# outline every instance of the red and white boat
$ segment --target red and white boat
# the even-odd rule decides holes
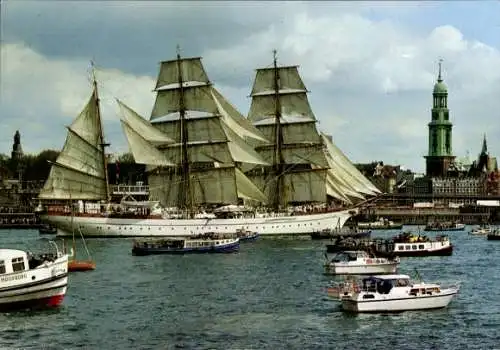
[[[68,255],[60,253],[56,246],[56,254],[44,254],[36,256],[22,250],[12,249],[0,249],[0,311],[54,307],[59,306],[62,302],[67,289],[68,277]]]

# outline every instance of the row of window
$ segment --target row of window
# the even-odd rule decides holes
[[[219,227],[215,227],[196,226],[189,229],[207,230],[209,230],[214,229],[218,231]],[[135,226],[119,226],[118,229],[121,230],[127,230],[127,228],[130,230],[137,229],[137,227]],[[296,226],[297,227],[301,227],[313,226],[312,222],[308,224],[294,224],[296,225],[289,224],[288,227]],[[275,225],[277,226],[272,225],[271,228],[286,228],[287,225]],[[98,230],[102,230],[105,228],[101,226],[96,226]],[[171,231],[179,229],[177,228],[179,227],[171,227]],[[163,226],[158,227],[158,231],[162,231]],[[111,226],[107,226],[107,230],[111,230]],[[140,225],[139,229],[142,230],[145,228],[141,226]],[[250,229],[250,227],[246,225],[245,229]],[[84,229],[84,225],[79,227],[83,230]],[[149,226],[147,230],[151,230],[151,226]],[[229,229],[227,226],[223,228],[227,230]],[[320,225],[320,222],[316,222],[317,225]],[[185,225],[184,230],[188,229]],[[265,226],[262,226],[262,229],[265,229]],[[257,227],[255,227],[255,229],[260,229]]]
[[[407,245],[403,246],[399,246],[398,249],[399,250],[417,250],[417,245]],[[425,249],[425,246],[423,244],[419,244],[421,245],[418,245],[418,249],[421,250]]]
[[[19,258],[14,258],[11,260],[13,271],[14,272],[20,271],[24,271],[25,269],[24,259],[21,257],[17,257]],[[0,274],[4,274],[6,273],[6,269],[5,262],[4,260],[0,260]]]

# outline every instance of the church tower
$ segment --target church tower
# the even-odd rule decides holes
[[[17,130],[14,136],[14,141],[13,143],[11,155],[11,159],[16,162],[17,162],[22,158],[23,154],[20,137],[20,134],[18,130]]]
[[[429,131],[429,144],[428,154],[426,157],[426,175],[429,177],[446,177],[448,169],[453,162],[455,158],[452,154],[452,124],[449,119],[449,111],[447,103],[448,94],[448,90],[442,79],[442,60],[440,60],[438,78],[433,91],[433,97],[432,120],[428,125]]]
[[[17,130],[14,136],[14,140],[12,148],[11,157],[11,165],[13,170],[17,177],[21,178],[21,173],[23,170],[23,166],[22,162],[23,154],[21,143],[21,139],[19,131]]]

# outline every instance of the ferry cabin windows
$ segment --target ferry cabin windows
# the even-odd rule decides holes
[[[6,271],[5,264],[4,260],[0,260],[0,274],[5,274]]]
[[[13,258],[12,261],[12,266],[13,272],[22,271],[26,270],[25,269],[25,266],[24,261],[22,257],[17,257],[19,258]]]

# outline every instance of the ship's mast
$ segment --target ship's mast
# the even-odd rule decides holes
[[[107,166],[107,158],[105,148],[111,144],[105,143],[104,139],[104,135],[100,110],[100,101],[98,92],[98,88],[95,76],[94,64],[91,60],[92,77],[93,81],[94,93],[95,94],[94,98],[96,105],[96,111],[100,134],[101,143],[101,147],[103,154],[103,164],[105,179],[106,197],[106,201],[109,203],[111,199],[109,184],[109,180]]]
[[[279,72],[277,64],[277,51],[273,49],[274,61],[273,60],[274,68],[274,81],[275,103],[275,139],[273,157],[274,175],[276,179],[276,187],[274,192],[273,207],[277,212],[280,208],[283,192],[283,160],[282,149],[283,139],[281,121],[281,115],[280,92]]]
[[[191,194],[190,172],[188,152],[188,132],[186,122],[186,113],[184,97],[183,77],[180,50],[179,46],[177,46],[177,64],[178,72],[179,94],[179,107],[180,123],[181,149],[182,185],[179,192],[179,208],[188,209],[190,219],[193,216]]]

